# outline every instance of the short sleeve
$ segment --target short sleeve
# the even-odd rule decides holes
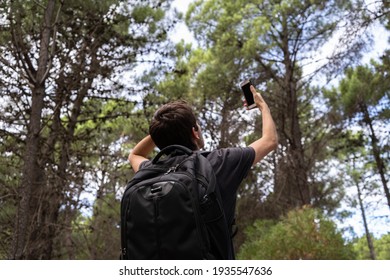
[[[207,158],[210,162],[215,172],[220,189],[226,215],[229,223],[233,219],[234,215],[237,191],[241,183],[247,175],[253,163],[255,156],[255,152],[253,148],[249,147],[243,148],[230,148],[214,150],[208,154]]]

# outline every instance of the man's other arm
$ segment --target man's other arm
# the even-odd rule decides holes
[[[137,144],[130,153],[128,157],[128,159],[135,173],[136,172],[138,171],[141,163],[149,159],[146,157],[152,152],[155,147],[155,144],[150,136],[151,135],[148,135]]]

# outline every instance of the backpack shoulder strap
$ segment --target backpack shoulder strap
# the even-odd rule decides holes
[[[213,174],[213,186],[215,186],[215,190],[212,191],[214,191],[217,198],[220,202],[222,205],[222,200],[221,196],[220,189],[218,186],[218,181],[217,183],[215,172],[214,174],[213,168],[207,157],[211,152],[209,151],[201,151],[203,152],[199,152],[198,151],[201,164],[200,165],[200,171],[201,173],[203,169],[211,170]],[[227,226],[227,231],[229,235],[230,245],[231,250],[229,251],[230,257],[228,258],[234,259],[235,255],[232,242],[234,237],[237,233],[238,232],[238,228],[236,224],[236,218],[234,215],[232,224],[227,224],[227,220],[225,218],[226,228]]]
[[[211,164],[204,154],[205,153],[201,152],[197,151],[196,153],[195,151],[196,157],[196,175],[198,179],[202,181],[206,184],[208,185],[207,194],[214,192],[218,192],[219,194],[219,189],[217,186],[217,182],[215,173]]]

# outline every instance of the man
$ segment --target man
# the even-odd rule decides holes
[[[255,165],[269,153],[277,147],[278,139],[274,122],[267,104],[259,93],[251,86],[251,91],[253,95],[256,105],[262,114],[262,136],[247,147],[243,148],[227,148],[214,150],[208,153],[207,157],[215,173],[218,185],[220,189],[223,207],[228,225],[233,223],[237,191],[240,184],[247,174],[252,165]],[[192,150],[198,150],[204,147],[204,142],[201,129],[191,108],[187,103],[179,101],[175,101],[162,106],[155,114],[151,122],[149,130],[150,135],[147,136],[137,144],[131,152],[128,158],[134,171],[137,172],[149,160],[147,158],[156,146],[160,149],[173,144],[185,146]]]

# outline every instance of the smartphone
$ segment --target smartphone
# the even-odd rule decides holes
[[[241,82],[240,86],[242,90],[247,104],[247,108],[250,109],[256,108],[256,104],[255,104],[253,95],[250,89],[250,86],[253,85],[251,79],[248,79]]]

